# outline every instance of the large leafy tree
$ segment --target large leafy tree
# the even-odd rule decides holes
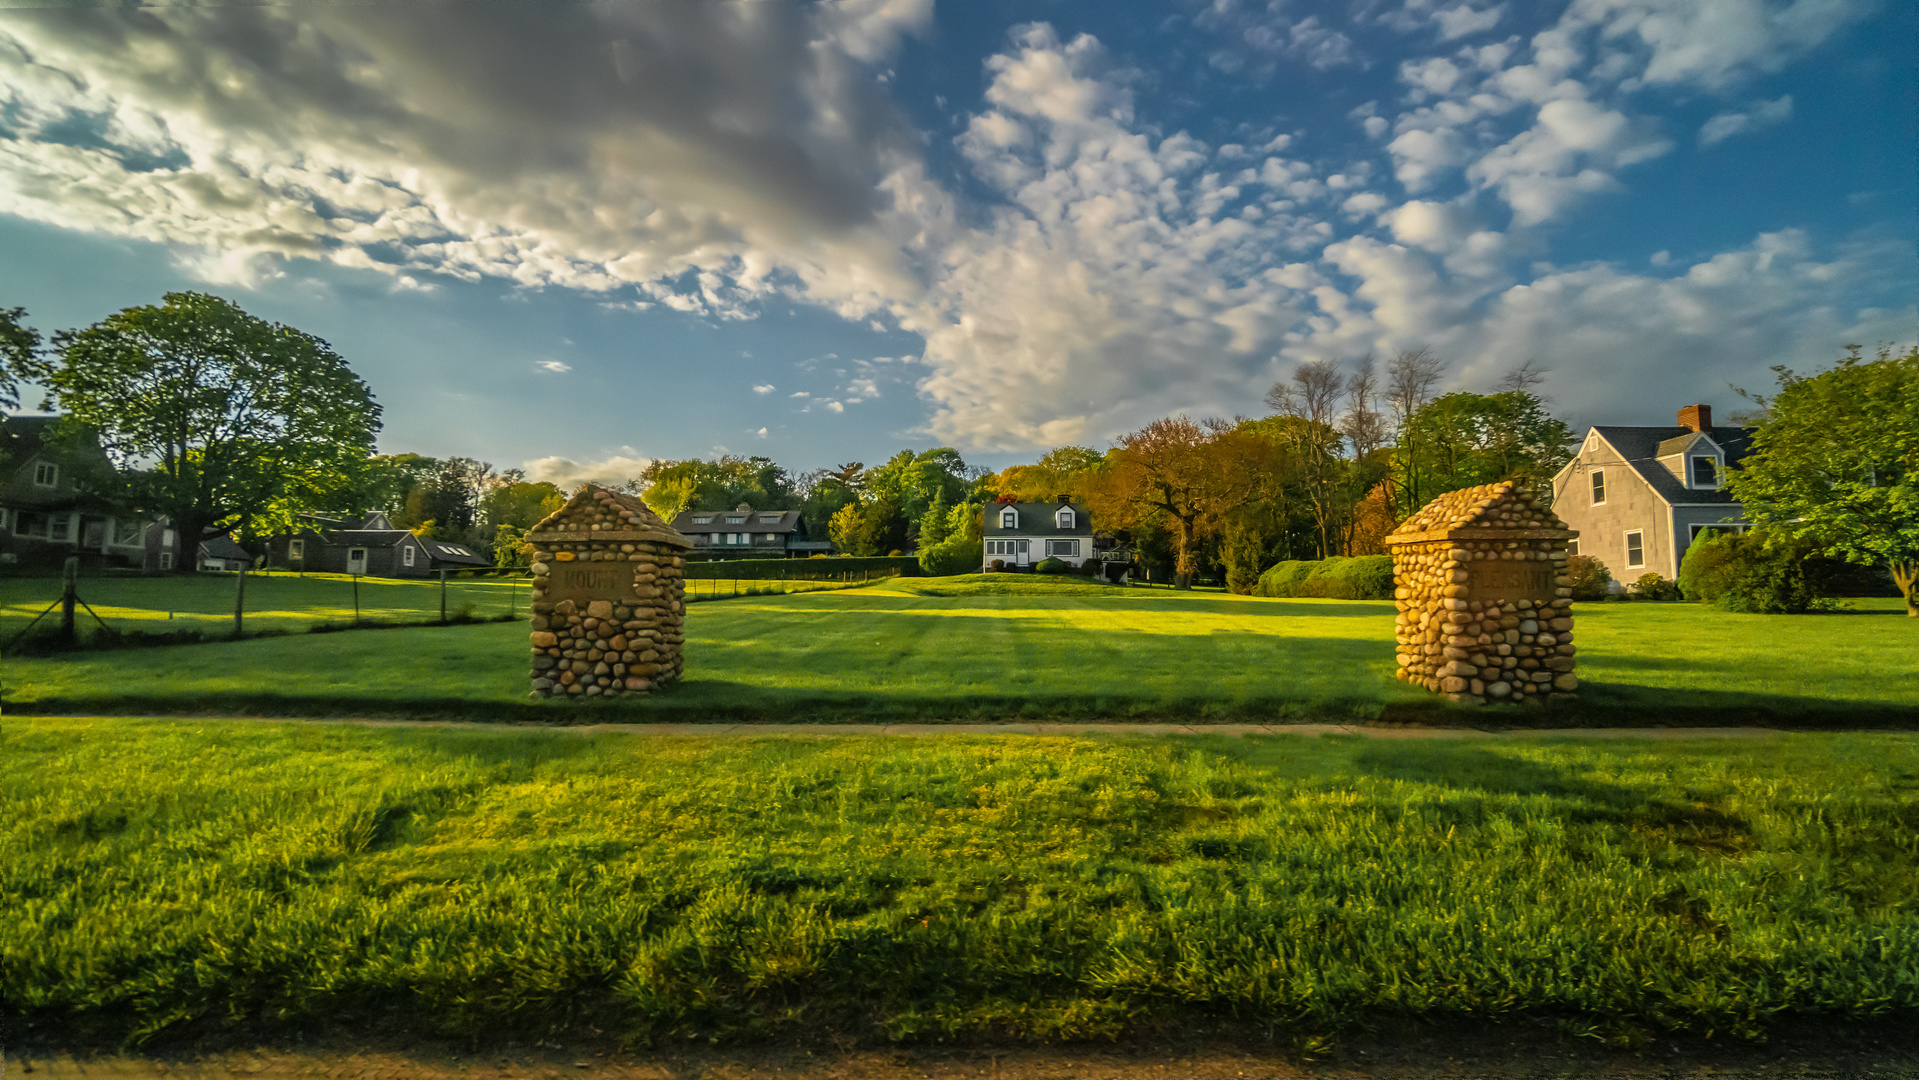
[[[39,353],[41,338],[39,332],[23,324],[25,308],[0,309],[0,408],[12,408],[18,406],[17,379],[33,362]]]
[[[1144,428],[1121,438],[1105,469],[1087,475],[1084,495],[1101,527],[1137,530],[1161,524],[1174,540],[1175,586],[1188,589],[1199,564],[1203,542],[1218,532],[1240,506],[1263,495],[1264,487],[1276,473],[1275,444],[1224,420],[1196,422],[1183,416],[1154,421]]]
[[[199,293],[168,293],[162,305],[128,308],[84,329],[55,334],[52,355],[30,361],[24,372],[49,390],[48,404],[65,412],[74,425],[92,428],[123,475],[128,499],[136,508],[168,516],[189,550],[200,541],[235,530],[247,536],[298,504],[325,505],[358,486],[380,425],[380,410],[368,388],[326,342],[292,328],[253,317],[225,299]]]
[[[1861,565],[1887,565],[1905,598],[1908,616],[1919,617],[1914,578],[1919,575],[1919,347],[1898,356],[1882,346],[1875,361],[1863,361],[1859,346],[1847,346],[1846,354],[1830,371],[1802,377],[1783,367],[1774,367],[1780,388],[1771,398],[1747,394],[1768,411],[1753,438],[1753,450],[1727,477],[1727,486],[1743,505],[1745,515],[1775,538],[1809,540],[1830,555]]]
[[[1418,478],[1418,497],[1429,498],[1448,491],[1515,478],[1541,488],[1570,459],[1577,436],[1564,422],[1548,414],[1541,399],[1527,390],[1517,389],[1486,395],[1462,392],[1444,395],[1415,408],[1402,428],[1395,454],[1395,469],[1401,476]]]

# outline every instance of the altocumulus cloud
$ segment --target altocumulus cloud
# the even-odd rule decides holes
[[[1537,354],[1555,364],[1561,406],[1585,408],[1683,358],[1702,389],[1768,358],[1829,352],[1834,340],[1906,339],[1913,315],[1850,300],[1908,270],[1886,240],[1823,242],[1783,229],[1652,277],[1609,265],[1552,266],[1539,231],[1676,147],[1653,109],[1667,96],[1723,92],[1752,73],[1778,70],[1868,9],[1856,0],[1573,0],[1556,25],[1528,40],[1465,44],[1500,23],[1504,7],[1414,2],[1378,21],[1426,53],[1398,67],[1399,99],[1354,111],[1372,160],[1317,160],[1276,129],[1210,143],[1141,115],[1136,79],[1095,40],[1030,23],[985,62],[986,93],[953,144],[986,196],[980,207],[927,173],[923,143],[879,78],[904,38],[930,26],[931,0],[835,4],[428,5],[7,10],[0,33],[0,211],[80,230],[165,242],[201,278],[245,284],[275,275],[290,257],[384,271],[403,289],[426,273],[593,291],[621,305],[668,307],[714,319],[750,318],[768,300],[814,304],[861,323],[880,316],[926,340],[914,365],[936,438],[998,449],[1098,440],[1170,411],[1241,412],[1294,363],[1428,344],[1471,361],[1470,380]],[[1298,63],[1333,71],[1371,63],[1337,29],[1260,4],[1210,7],[1223,66]],[[529,461],[536,478],[624,480],[646,463],[625,448],[599,462]],[[1721,114],[1706,143],[1784,117],[1779,103]],[[879,387],[856,378],[840,397],[866,401]]]

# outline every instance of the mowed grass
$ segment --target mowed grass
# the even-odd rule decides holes
[[[377,626],[424,624],[441,618],[441,584],[437,579],[411,580],[359,577],[356,607],[354,579],[344,574],[249,572],[245,589],[243,631],[292,633],[359,622]],[[93,616],[120,633],[151,634],[198,632],[209,638],[232,634],[237,576],[226,572],[149,577],[109,576],[82,578],[76,591],[93,613],[77,608],[76,629],[84,637],[94,637],[100,625]],[[451,579],[444,585],[447,616],[482,619],[529,614],[531,580],[522,578]],[[21,632],[60,598],[61,582],[56,578],[0,578],[0,643]],[[736,593],[779,594],[841,587],[837,582],[700,580],[688,583],[688,598],[699,601],[731,597]],[[47,629],[58,617],[58,610],[40,619],[37,630]]]
[[[1777,1020],[1919,1020],[1919,735],[1787,735],[1752,741],[1384,741],[1274,737],[651,738],[573,733],[37,718],[0,727],[0,851],[0,1013],[25,1039],[73,1046],[233,1032],[259,1039],[345,1029],[492,1041],[606,1034],[640,1045],[757,1039],[1103,1038],[1168,1031],[1238,1030],[1309,1046],[1377,1018],[1541,1022],[1626,1041],[1669,1030],[1756,1038]]]
[[[708,722],[1088,719],[1269,722],[1394,719],[1506,725],[1794,723],[1911,725],[1919,716],[1919,624],[1892,613],[1750,617],[1696,605],[1602,604],[1577,607],[1581,689],[1578,700],[1541,712],[1517,706],[1465,710],[1395,681],[1390,602],[1261,599],[996,575],[972,578],[914,580],[808,595],[740,598],[688,607],[686,682],[650,699],[602,703],[527,701],[524,623],[360,632],[8,660],[0,668],[0,702],[13,711],[101,713],[143,711],[288,715],[438,715],[470,719],[603,720]]]
[[[357,610],[354,579],[346,575],[277,572],[249,572],[245,588],[244,631],[301,632],[318,625],[347,625],[358,619],[371,624],[416,624],[440,618],[440,581],[359,577]],[[103,622],[122,633],[200,632],[210,637],[232,633],[237,574],[202,573],[149,577],[127,576],[86,577],[77,582],[78,595]],[[529,613],[530,581],[506,579],[450,579],[446,584],[446,614],[483,618]],[[33,578],[0,578],[0,641],[13,637],[61,597],[59,578]],[[99,624],[80,608],[75,627],[82,635],[93,635]],[[59,617],[57,610],[39,621],[42,630]]]

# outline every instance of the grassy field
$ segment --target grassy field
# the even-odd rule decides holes
[[[1735,615],[1696,605],[1604,604],[1577,608],[1582,686],[1579,701],[1544,714],[1514,706],[1464,711],[1394,681],[1390,602],[1260,599],[998,575],[955,579],[910,579],[822,594],[743,598],[689,608],[686,682],[651,700],[591,705],[526,701],[523,623],[373,631],[7,660],[0,672],[0,701],[14,711],[101,713],[136,711],[263,713],[269,715],[446,715],[477,719],[724,721],[836,720],[1167,719],[1196,722],[1446,718],[1491,723],[1912,723],[1919,718],[1919,626],[1892,613],[1779,616]]]
[[[1258,1032],[1309,1047],[1374,1018],[1541,1021],[1626,1041],[1667,1030],[1755,1037],[1779,1019],[1919,1019],[1919,735],[1802,733],[1749,742],[1434,742],[1325,738],[645,738],[534,732],[36,718],[0,726],[0,1017],[30,1038],[101,1044],[232,1030],[258,1039],[343,1028],[465,1038],[481,1044],[599,1030],[628,1040],[1094,1038],[1169,1030]]]
[[[437,580],[404,580],[363,577],[357,583],[347,575],[310,573],[256,572],[247,574],[244,631],[302,632],[317,626],[347,626],[355,621],[375,625],[419,625],[440,619],[441,583]],[[111,576],[82,579],[78,594],[108,626],[123,633],[172,633],[197,631],[210,638],[232,633],[237,576],[220,572],[164,577]],[[482,578],[449,580],[445,587],[447,616],[483,619],[528,612],[531,579]],[[0,643],[16,635],[59,598],[62,583],[56,578],[0,578]],[[773,595],[840,588],[837,582],[735,581],[721,578],[688,582],[689,599],[729,598],[737,594]],[[77,630],[90,637],[99,625],[81,609],[77,616]],[[40,621],[43,629],[57,612]]]

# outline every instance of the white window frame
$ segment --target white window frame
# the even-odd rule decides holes
[[[169,528],[162,530],[162,544],[163,548],[171,548],[175,546],[177,535],[176,531]]]
[[[289,540],[289,550],[288,555],[290,561],[304,561],[304,538],[294,538]]]
[[[1628,530],[1623,533],[1626,569],[1638,569],[1646,566],[1645,555],[1644,530]],[[1639,549],[1639,561],[1635,563],[1632,559],[1632,554],[1635,543],[1637,537],[1637,545]]]
[[[173,568],[173,553],[169,551],[162,551],[159,556],[159,569],[164,570],[169,570]]]
[[[1018,528],[1018,512],[1011,508],[1006,508],[1001,511],[1000,516],[1000,527],[1004,529]]]
[[[1716,455],[1688,455],[1688,469],[1691,480],[1690,486],[1697,489],[1718,490],[1720,486],[1718,479],[1719,471],[1719,463]],[[1713,481],[1709,484],[1700,482],[1697,477],[1697,464],[1702,461],[1709,462],[1713,473]]]
[[[404,566],[410,568],[415,565],[415,547],[410,543],[403,546],[403,550],[402,561]]]
[[[724,519],[726,524],[744,524],[747,518],[743,515],[735,515],[733,516],[728,516]]]
[[[1079,541],[1075,539],[1050,539],[1046,541],[1046,556],[1051,557],[1080,558]]]
[[[357,561],[360,568],[356,576],[365,576],[368,562],[369,550],[364,547],[350,547],[347,554],[347,570],[348,574],[354,574],[355,552],[359,553]]]
[[[127,547],[140,545],[146,524],[137,519],[112,519],[109,542],[112,546]]]
[[[34,482],[37,487],[58,487],[59,468],[57,464],[43,461],[35,463]]]
[[[1070,508],[1063,508],[1056,513],[1056,527],[1063,529],[1075,529],[1075,512]]]
[[[73,515],[48,515],[49,527],[48,538],[53,541],[62,542],[72,542],[75,538]]]
[[[1604,469],[1594,468],[1591,473],[1591,500],[1590,505],[1595,506],[1605,505],[1607,501],[1607,495]]]
[[[710,524],[713,518],[709,515],[707,516],[696,516],[692,518],[692,523],[697,524]]]
[[[45,539],[50,534],[51,516],[43,514],[33,515],[37,517],[47,526],[39,532],[33,531],[27,515],[32,513],[16,511],[12,523],[14,535]]]

